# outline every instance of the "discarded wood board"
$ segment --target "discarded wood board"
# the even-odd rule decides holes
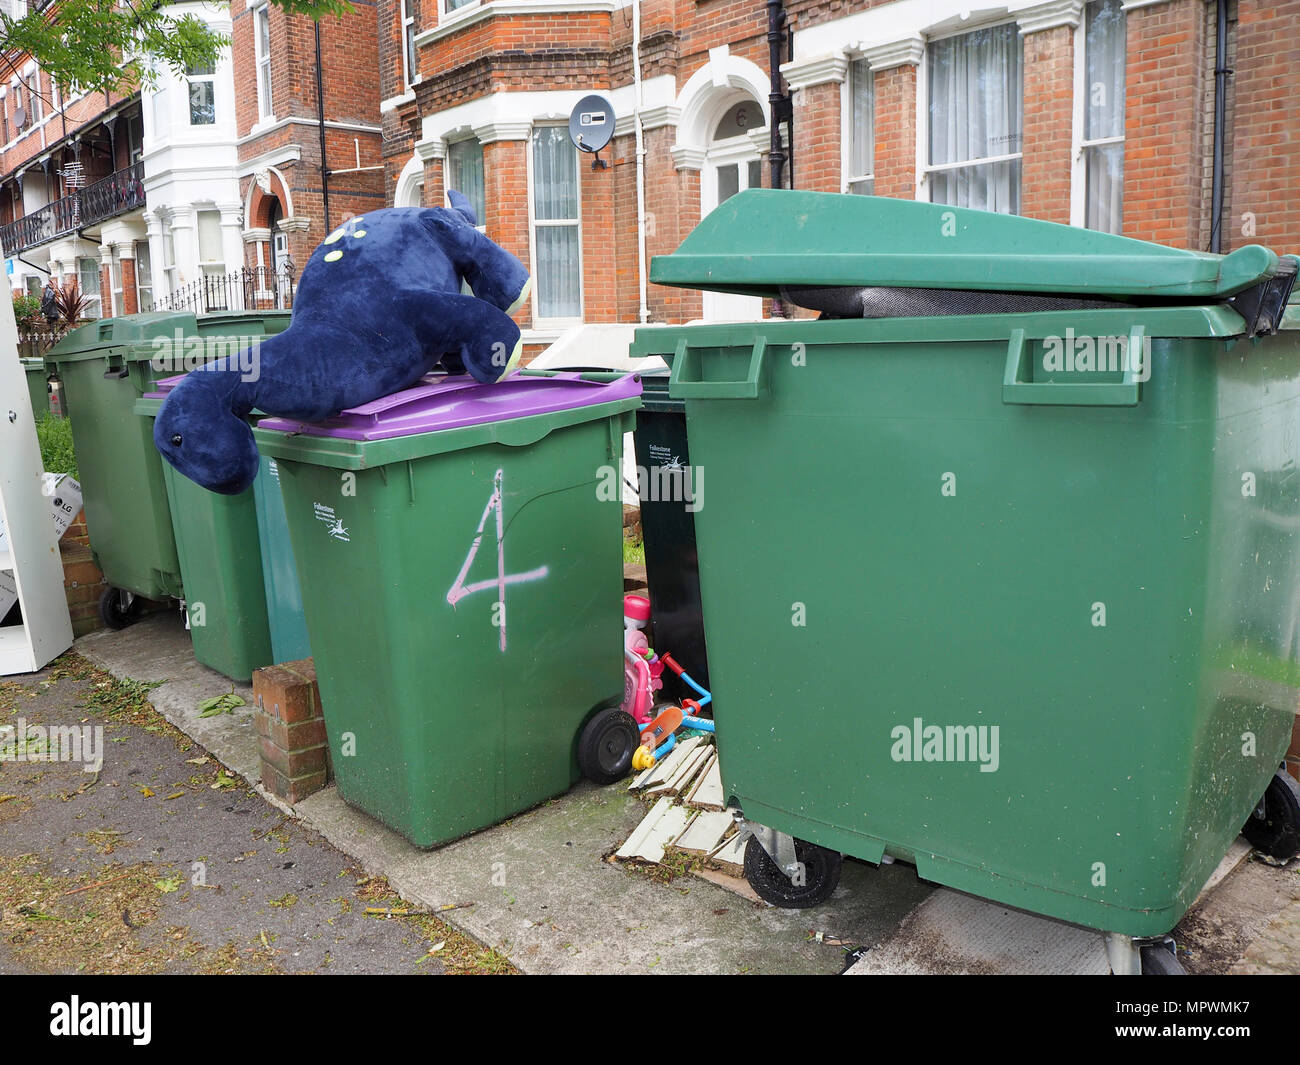
[[[704,812],[697,815],[672,845],[673,849],[687,854],[704,855],[714,852],[722,843],[726,834],[732,830],[734,822],[731,816],[724,812]]]
[[[702,742],[702,737],[692,737],[675,746],[673,750],[655,765],[644,771],[632,781],[629,790],[637,790],[656,785],[667,779]]]
[[[734,893],[750,902],[764,906],[767,906],[743,877],[734,876],[721,870],[702,867],[692,870],[693,875],[714,884],[723,889]]]
[[[675,796],[680,794],[694,778],[710,753],[708,747],[700,746],[693,751],[665,781],[646,790],[651,795],[659,795],[666,794]]]
[[[716,757],[702,776],[698,785],[690,794],[687,801],[693,806],[703,810],[720,811],[725,809],[719,762]]]
[[[651,809],[616,853],[615,858],[623,860],[641,860],[657,864],[662,861],[666,847],[677,838],[690,822],[693,812],[684,807],[674,805],[670,798],[661,798]]]
[[[708,854],[708,861],[730,875],[738,877],[744,877],[744,854],[746,846],[751,834],[747,832],[741,832],[727,840],[712,853]]]
[[[710,749],[710,756],[706,762],[702,764],[700,770],[693,783],[683,796],[683,802],[689,805],[693,804],[693,798],[704,782],[716,759],[716,749]]]

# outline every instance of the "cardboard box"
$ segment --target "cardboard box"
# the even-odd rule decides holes
[[[15,577],[12,571],[0,569],[0,621],[2,621],[18,598],[17,594]]]
[[[67,474],[56,474],[47,472],[42,474],[42,493],[48,501],[56,532],[56,539],[61,539],[81,509],[82,505],[82,492],[79,482]],[[8,552],[10,547],[3,517],[0,517],[0,554]]]

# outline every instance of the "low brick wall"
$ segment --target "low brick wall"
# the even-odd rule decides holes
[[[85,523],[85,515],[83,510],[69,527],[59,544],[64,573],[64,584],[74,635],[78,637],[102,627],[99,616],[99,601],[106,586],[103,574],[94,563]]]

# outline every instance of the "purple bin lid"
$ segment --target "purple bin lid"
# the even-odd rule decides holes
[[[149,399],[164,399],[169,392],[187,375],[180,374],[174,376],[158,380],[154,382],[154,390],[144,393],[142,398]]]
[[[344,411],[339,416],[314,425],[276,417],[262,420],[259,428],[291,433],[371,441],[471,426],[566,410],[639,396],[643,392],[639,374],[630,374],[610,382],[586,380],[578,372],[562,372],[544,376],[514,375],[497,384],[483,385],[466,376],[427,375],[419,385]]]

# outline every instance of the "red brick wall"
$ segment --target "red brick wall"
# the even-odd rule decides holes
[[[916,189],[916,97],[918,68],[912,64],[876,72],[874,80],[875,123],[874,192],[878,195],[900,198],[914,198]]]
[[[281,126],[240,146],[240,159],[247,160],[290,145],[298,146],[300,160],[280,166],[295,217],[310,219],[309,229],[289,232],[289,255],[299,270],[330,227],[364,211],[386,205],[385,172],[379,169],[328,175],[330,218],[325,218],[318,116],[314,24],[308,17],[288,14],[272,3],[270,13],[272,107],[277,122],[292,117],[307,121]],[[361,168],[386,166],[380,127],[379,17],[375,3],[355,0],[353,13],[320,20],[324,112],[327,122],[357,124],[374,130],[326,128],[326,158],[328,170],[355,170]],[[237,131],[245,137],[258,119],[253,18],[247,0],[234,0],[232,7],[232,61],[237,89]],[[240,193],[247,195],[252,178],[243,178]],[[281,203],[288,216],[290,204]]]
[[[1071,211],[1072,131],[1075,33],[1071,27],[1059,26],[1024,36],[1023,143],[1021,212],[1027,216],[1069,224]]]
[[[1223,250],[1256,242],[1283,251],[1300,252],[1300,101],[1300,90],[1295,79],[1300,67],[1300,0],[1275,0],[1271,3],[1243,0],[1239,6],[1237,48],[1231,81],[1235,99],[1231,202],[1223,220]]]
[[[121,258],[120,266],[123,288],[123,305],[125,314],[133,314],[139,311],[136,281],[135,262],[133,258]]]
[[[1202,59],[1205,42],[1206,4],[1201,0],[1172,0],[1168,3],[1128,11],[1127,24],[1128,55],[1126,95],[1124,199],[1124,234],[1179,247],[1197,247],[1203,206],[1199,159],[1202,147],[1200,98],[1204,88]]]
[[[519,140],[495,141],[484,146],[484,164],[487,235],[519,257],[526,265],[530,263],[527,188],[527,142]],[[523,328],[531,325],[532,305],[526,305],[514,317]]]
[[[840,83],[826,83],[798,90],[794,93],[795,163],[795,183],[798,188],[826,192],[842,192],[841,127],[841,104],[843,89]],[[765,173],[764,184],[769,184],[769,175]]]

